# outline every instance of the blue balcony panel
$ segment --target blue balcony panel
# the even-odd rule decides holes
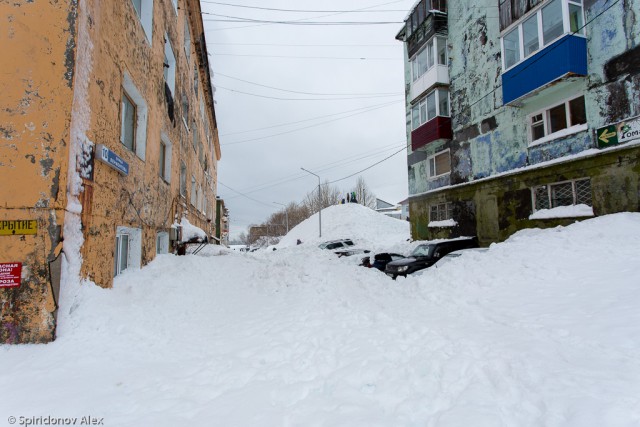
[[[503,103],[508,104],[567,75],[587,76],[587,54],[586,39],[580,36],[566,35],[509,70],[502,75]]]

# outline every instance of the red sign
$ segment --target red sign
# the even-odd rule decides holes
[[[21,282],[21,275],[22,263],[0,263],[0,288],[7,287],[15,287],[20,286]]]

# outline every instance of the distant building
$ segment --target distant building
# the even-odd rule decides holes
[[[640,1],[619,2],[566,0],[481,0],[471,3],[457,2],[448,9],[446,0],[421,0],[416,3],[397,38],[404,42],[407,121],[410,219],[414,239],[476,235],[483,244],[504,239],[521,228],[561,226],[582,218],[624,211],[639,211],[640,165],[640,104],[638,100],[640,84],[640,21],[629,17],[640,16]]]
[[[172,251],[172,225],[183,217],[212,237],[215,233],[217,163],[221,157],[200,5],[198,0],[139,0],[101,1],[97,0],[41,2],[18,0],[0,4],[0,15],[4,19],[1,41],[5,58],[0,83],[2,106],[0,113],[0,176],[2,187],[0,264],[1,343],[47,342],[55,338],[62,266],[66,274],[76,273],[104,287],[111,287],[115,275],[150,262],[157,254]]]
[[[398,205],[394,205],[387,202],[383,200],[376,198],[376,211],[383,214],[394,218],[401,219],[402,212],[401,211],[401,207]]]

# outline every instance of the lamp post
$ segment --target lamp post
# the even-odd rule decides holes
[[[301,171],[302,170],[315,176],[318,178],[318,187],[319,201],[318,199],[319,207],[319,213],[318,211],[319,217],[319,235],[320,239],[322,237],[321,224],[321,211],[322,209],[321,204],[322,200],[321,191],[321,183],[320,176],[306,169],[301,167]]]
[[[272,203],[277,204],[285,207],[285,211],[286,229],[286,233],[287,235],[289,231],[288,218],[288,211],[286,205],[281,203],[275,202]]]

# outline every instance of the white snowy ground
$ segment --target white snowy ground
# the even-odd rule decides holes
[[[363,268],[308,244],[249,254],[210,250],[203,256],[161,256],[141,271],[125,273],[110,291],[84,284],[61,309],[59,339],[48,345],[0,347],[0,427],[10,416],[103,417],[107,426],[346,426],[431,426],[516,427],[539,426],[640,426],[640,214],[630,213],[595,218],[564,228],[525,231],[485,252],[469,254],[416,277],[392,281],[376,270]]]

